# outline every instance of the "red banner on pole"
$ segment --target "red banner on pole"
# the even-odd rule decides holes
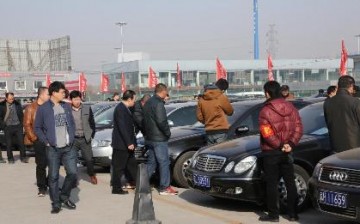
[[[342,40],[342,44],[341,57],[340,67],[339,72],[340,72],[340,76],[346,75],[347,73],[347,61],[348,57],[347,48],[346,50],[344,40]]]
[[[82,71],[79,75],[79,91],[81,92],[85,92],[87,89],[87,80],[84,73]]]
[[[227,72],[225,68],[220,61],[218,57],[216,59],[216,80],[218,80],[222,78],[223,79],[227,79]]]
[[[75,90],[79,90],[79,80],[68,80],[70,81],[65,81],[64,84],[66,89],[71,92],[71,91]]]
[[[152,68],[150,65],[149,70],[148,85],[149,88],[154,88],[158,83],[158,79],[156,75],[156,73]]]
[[[273,70],[273,64],[272,59],[270,53],[268,56],[268,80],[270,81],[274,81]]]
[[[126,82],[124,73],[122,71],[121,82],[121,91],[124,93],[126,90]]]
[[[101,86],[100,91],[103,92],[109,92],[109,76],[103,73],[101,75],[101,84],[100,88]]]
[[[49,87],[51,83],[51,79],[50,74],[46,74],[46,87]]]
[[[182,80],[181,73],[179,66],[179,63],[177,63],[177,87],[180,88],[181,88],[182,84]]]

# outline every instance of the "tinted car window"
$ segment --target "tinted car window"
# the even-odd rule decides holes
[[[96,116],[95,117],[95,124],[97,128],[109,126],[112,126],[113,124],[113,117],[115,106],[112,106],[112,107],[101,113]]]
[[[174,127],[178,126],[191,125],[195,124],[197,122],[196,111],[196,106],[189,106],[185,107],[182,107],[175,110],[168,115],[168,120],[171,120],[174,124],[173,128]]]
[[[323,134],[327,134],[327,130],[324,116],[323,107],[323,103],[318,103],[304,108],[299,112],[302,119],[303,127],[303,132],[306,134],[314,134],[318,135]]]
[[[259,130],[259,125],[258,120],[260,111],[262,107],[258,107],[241,122],[240,126],[247,126],[249,128],[249,132],[258,132]]]

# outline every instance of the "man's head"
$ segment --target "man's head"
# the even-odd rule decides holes
[[[273,99],[280,98],[282,97],[281,92],[280,93],[281,88],[279,83],[275,81],[269,81],[265,83],[264,88],[265,95],[267,99]]]
[[[82,96],[81,92],[77,90],[73,90],[70,94],[70,98],[72,106],[76,108],[79,108],[81,106],[82,100]]]
[[[280,89],[281,94],[285,99],[289,94],[290,89],[288,85],[282,85]]]
[[[15,98],[14,97],[14,93],[10,92],[6,92],[8,93],[5,93],[5,99],[7,103],[12,104],[14,102]]]
[[[165,100],[168,95],[168,93],[167,86],[164,84],[162,83],[160,83],[156,85],[155,88],[155,94],[157,95],[164,100]]]
[[[39,87],[37,93],[37,98],[41,100],[43,102],[44,102],[48,101],[50,97],[49,95],[49,91],[47,87]]]
[[[120,94],[116,92],[113,94],[113,100],[116,101],[120,101]]]
[[[329,86],[327,90],[327,96],[331,98],[332,97],[336,95],[337,90],[337,86],[336,86],[332,85],[334,86]]]
[[[339,89],[343,89],[347,90],[350,94],[353,94],[354,92],[355,81],[354,78],[348,75],[344,75],[346,76],[341,76],[338,81],[338,87]]]
[[[130,90],[127,90],[123,93],[122,100],[128,108],[129,107],[133,107],[135,103],[136,99],[136,93],[134,91]]]
[[[149,94],[144,94],[142,98],[141,99],[141,103],[143,107],[147,101],[151,98],[151,95]]]
[[[58,102],[62,101],[65,97],[66,93],[66,89],[63,83],[58,81],[55,81],[51,83],[49,87],[49,95],[50,95],[52,100],[56,102]]]
[[[324,89],[319,89],[318,92],[320,94],[324,94]]]
[[[222,78],[218,80],[217,81],[215,84],[220,90],[225,91],[228,89],[229,85],[228,81],[225,79]]]

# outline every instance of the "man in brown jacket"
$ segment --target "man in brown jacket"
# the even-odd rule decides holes
[[[197,110],[197,118],[201,123],[205,124],[205,128],[207,137],[207,144],[213,144],[222,142],[227,139],[227,132],[230,126],[227,119],[227,116],[231,116],[233,113],[233,108],[228,99],[223,93],[228,87],[228,82],[224,79],[219,79],[215,85],[208,85],[205,87],[205,91],[203,95],[199,98]]]
[[[47,160],[45,146],[41,141],[40,142],[34,132],[34,128],[35,118],[38,107],[44,103],[49,100],[49,93],[47,87],[38,87],[38,94],[37,99],[31,104],[26,107],[24,115],[24,119],[23,124],[25,131],[24,144],[30,146],[28,145],[33,145],[35,152],[36,171],[36,175],[38,190],[38,197],[44,197],[46,193],[47,187],[46,169],[47,165]]]

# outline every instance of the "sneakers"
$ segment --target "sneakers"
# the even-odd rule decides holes
[[[161,190],[160,190],[159,194],[162,195],[178,195],[178,191],[177,191],[170,186],[165,189]]]
[[[45,197],[46,195],[46,190],[40,189],[39,188],[38,195],[37,193],[38,197]]]

